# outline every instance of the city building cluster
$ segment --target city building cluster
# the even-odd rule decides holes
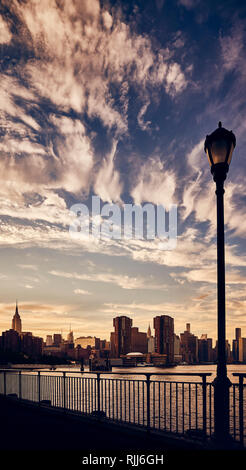
[[[189,364],[214,363],[217,359],[217,342],[213,348],[213,340],[203,333],[200,339],[191,332],[190,324],[186,323],[186,330],[178,336],[174,331],[174,320],[171,316],[165,315],[156,316],[153,320],[154,336],[149,325],[147,332],[140,332],[138,328],[134,326],[132,319],[126,316],[118,316],[113,319],[114,330],[110,335],[110,341],[93,336],[82,336],[75,338],[71,328],[65,340],[60,332],[52,335],[47,335],[45,343],[41,337],[34,336],[31,332],[23,332],[17,302],[11,329],[4,331],[0,337],[0,351],[2,356],[21,355],[26,359],[39,360],[50,358],[54,359],[75,361],[83,363],[92,359],[99,362],[108,359],[116,365],[134,365],[143,364],[164,365],[168,366],[182,363]],[[231,350],[230,344],[226,341],[227,362],[246,363],[246,338],[242,338],[240,328],[236,328]]]

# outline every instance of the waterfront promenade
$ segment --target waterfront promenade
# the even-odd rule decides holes
[[[227,448],[230,452],[241,451],[244,436],[243,429],[245,401],[243,397],[245,390],[242,376],[242,387],[235,382],[231,388],[231,429],[232,443],[217,447],[213,440],[213,399],[212,374],[203,370],[192,372],[140,372],[133,375],[133,371],[122,371],[107,373],[94,373],[70,371],[44,371],[2,370],[0,376],[0,405],[2,438],[0,444],[1,450],[11,454],[15,451],[24,457],[25,452],[57,453],[59,459],[64,452],[78,458],[91,452],[112,454],[133,451],[140,453],[165,451],[173,459],[181,458],[182,454],[199,453],[199,458],[205,451],[205,458],[216,449]]]
[[[187,460],[190,468],[196,468],[197,461],[201,459],[209,465],[214,457],[219,455],[212,444],[171,436],[165,436],[154,433],[148,434],[143,430],[135,430],[110,423],[102,423],[46,407],[12,398],[0,396],[0,405],[1,435],[0,445],[1,457],[7,460],[9,465],[25,463],[25,468],[33,468],[34,462],[38,462],[48,468],[52,465],[74,464],[74,468],[84,468],[81,464],[82,458],[91,454],[97,456],[116,456],[123,459],[129,454],[140,455],[164,455],[166,465],[155,465],[151,468],[171,468],[175,464],[180,464]],[[245,456],[245,450],[240,450],[237,446],[232,450],[219,450],[220,458],[232,463]],[[129,468],[119,464],[114,468]],[[110,468],[108,467],[94,466],[97,468]]]

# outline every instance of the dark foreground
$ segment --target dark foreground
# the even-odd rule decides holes
[[[11,464],[24,464],[26,468],[35,468],[37,463],[45,465],[46,469],[52,468],[52,464],[57,464],[62,469],[64,464],[73,464],[74,468],[85,468],[106,469],[111,468],[117,469],[144,468],[172,468],[175,463],[184,464],[186,460],[189,467],[196,468],[201,462],[211,465],[213,459],[219,456],[228,463],[238,463],[239,459],[246,457],[245,450],[216,450],[204,443],[154,434],[147,435],[146,430],[136,430],[112,424],[98,422],[44,407],[22,403],[15,399],[0,397],[0,411],[1,433],[0,446],[1,456],[12,468]],[[132,455],[138,456],[142,455],[146,456],[151,455],[155,456],[154,463],[143,464],[144,458],[136,465],[132,466],[129,457],[127,465],[127,455]],[[109,456],[117,457],[113,466],[108,465],[107,462],[96,463],[96,457]],[[93,465],[86,464],[86,458],[93,459]],[[163,456],[162,460],[155,461],[156,458]],[[134,463],[137,464],[137,456]]]

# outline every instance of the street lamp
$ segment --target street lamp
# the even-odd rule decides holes
[[[231,383],[227,376],[226,359],[226,333],[225,310],[225,269],[224,246],[224,204],[223,200],[224,192],[224,184],[232,157],[233,151],[236,145],[236,138],[232,131],[229,131],[223,128],[220,121],[218,127],[212,134],[206,136],[204,149],[207,154],[213,177],[216,184],[217,206],[217,306],[218,310],[217,317],[218,339],[217,375],[213,383],[214,389],[214,407],[215,437],[217,441],[224,442],[228,441],[229,437],[229,390]]]

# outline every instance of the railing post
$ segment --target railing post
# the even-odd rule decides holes
[[[240,438],[240,442],[243,446],[244,440],[244,425],[243,400],[243,382],[244,378],[243,375],[239,375],[239,426]]]
[[[63,404],[64,406],[63,407],[65,412],[66,406],[66,372],[63,372],[63,399],[64,397]]]
[[[7,389],[6,384],[6,371],[4,371],[4,394],[6,397],[6,387]]]
[[[41,384],[40,371],[38,371],[38,401],[40,405],[41,397]]]
[[[147,432],[150,433],[150,375],[147,375],[147,380],[146,384],[147,388]]]
[[[99,418],[100,416],[100,373],[98,373],[97,376],[97,412]]]
[[[206,438],[207,430],[207,396],[206,389],[207,391],[206,375],[203,375],[202,378],[202,386],[203,404],[203,411],[202,409],[203,417],[203,432],[204,438]]]
[[[22,383],[21,381],[22,375],[21,371],[19,371],[19,399],[23,398],[22,397]]]

